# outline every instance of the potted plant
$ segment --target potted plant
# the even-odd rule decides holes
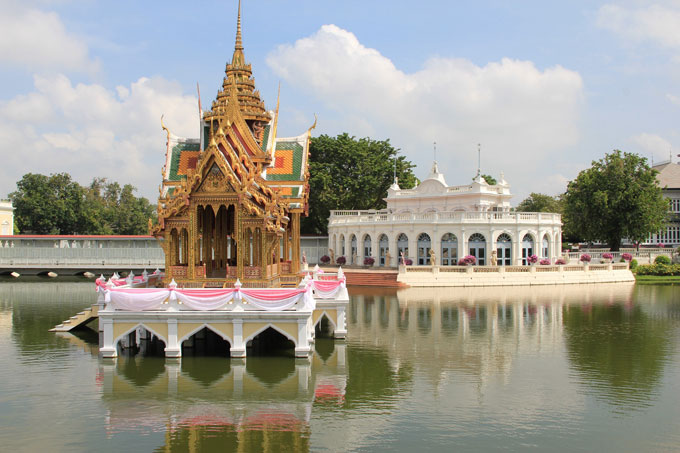
[[[591,255],[583,253],[580,257],[580,261],[584,264],[582,265],[587,266],[590,262],[592,259]]]
[[[563,258],[558,258],[555,262],[556,265],[566,265],[567,263],[567,261]]]
[[[341,256],[336,259],[336,263],[341,266],[346,264],[346,258],[343,256]]]
[[[409,266],[413,264],[413,260],[409,258],[405,258],[404,260],[404,264]]]
[[[622,261],[629,262],[632,260],[632,254],[628,253],[624,253],[620,255],[622,256],[621,257]]]
[[[545,259],[541,259],[539,262],[540,265],[550,265],[551,263],[550,259],[544,258]]]
[[[363,261],[364,266],[373,266],[374,262],[375,264],[375,259],[372,257],[365,257]]]
[[[538,256],[534,254],[527,257],[527,259],[528,263],[532,265],[538,262]]]
[[[328,265],[326,264],[330,263],[330,257],[328,255],[324,255],[320,258],[320,262],[325,265]]]
[[[467,255],[459,260],[457,264],[460,266],[470,266],[475,265],[477,261],[475,257],[471,255]]]
[[[613,254],[608,252],[606,252],[601,255],[601,256],[604,263],[609,263],[611,262],[613,258]]]

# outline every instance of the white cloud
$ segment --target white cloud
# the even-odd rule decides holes
[[[174,134],[186,136],[198,136],[197,99],[183,93],[180,85],[161,78],[141,78],[128,86],[109,90],[98,84],[74,84],[64,75],[34,77],[35,91],[0,103],[0,139],[3,164],[0,168],[0,196],[15,190],[14,184],[27,172],[44,173],[67,172],[84,185],[96,176],[108,177],[121,183],[131,183],[140,189],[140,193],[152,199],[156,198],[165,151],[164,133],[160,127],[160,116],[164,114],[166,123]]]
[[[675,5],[654,4],[643,8],[633,9],[611,4],[604,5],[597,11],[597,25],[633,41],[650,41],[668,48],[676,49],[680,48],[680,10],[676,1]]]
[[[649,133],[641,133],[630,138],[630,142],[635,146],[644,157],[653,157],[654,161],[668,160],[669,154],[673,155],[677,154],[671,142],[664,138],[658,135]]]
[[[680,97],[677,96],[669,93],[667,93],[666,96],[669,101],[673,104],[679,106],[680,106]]]
[[[87,45],[78,37],[67,31],[58,14],[24,6],[20,3],[12,2],[3,2],[2,8],[3,12],[0,16],[0,30],[2,30],[2,39],[0,39],[0,60],[5,65],[15,66],[31,70],[72,70],[86,72],[95,72],[98,65],[90,58]]]
[[[267,62],[278,75],[305,93],[326,104],[340,117],[329,120],[320,117],[320,131],[325,132],[323,124],[345,125],[366,123],[366,127],[359,130],[339,129],[328,133],[347,131],[355,135],[370,134],[375,138],[388,138],[419,166],[419,174],[426,174],[431,161],[433,140],[438,142],[438,159],[450,183],[465,184],[475,175],[477,143],[482,143],[482,170],[497,173],[504,169],[509,183],[525,184],[536,178],[536,173],[545,160],[555,157],[578,141],[580,109],[583,101],[583,83],[579,73],[556,66],[541,71],[531,62],[506,58],[480,66],[464,59],[430,58],[419,72],[408,74],[397,68],[393,62],[375,50],[363,46],[353,34],[334,25],[324,25],[318,32],[291,45],[280,46],[268,56]]]

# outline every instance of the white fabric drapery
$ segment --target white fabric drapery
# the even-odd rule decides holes
[[[112,288],[106,291],[105,302],[111,302],[117,309],[129,311],[139,311],[156,310],[160,308],[162,304],[168,297],[170,293],[168,289],[118,289]]]
[[[304,298],[309,291],[306,287],[305,289],[277,289],[273,290],[263,289],[253,290],[255,289],[242,289],[238,292],[240,298],[257,308],[270,311],[275,310],[286,310],[294,306],[300,300]]]
[[[311,284],[314,290],[316,296],[322,299],[334,299],[341,290],[346,287],[344,279],[343,280],[333,281],[328,281],[312,280]]]
[[[206,311],[215,310],[223,306],[233,300],[237,290],[233,289],[219,289],[213,290],[191,289],[177,289],[171,292],[183,304],[192,309],[202,311]]]

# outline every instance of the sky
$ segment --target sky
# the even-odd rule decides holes
[[[318,116],[313,135],[346,133],[358,137],[387,140],[417,166],[416,177],[426,178],[435,155],[449,185],[468,184],[477,173],[478,145],[481,150],[481,172],[508,180],[516,205],[531,192],[559,195],[581,170],[614,149],[637,153],[657,163],[680,153],[680,1],[521,1],[280,0],[242,0],[242,25],[246,60],[252,63],[256,86],[268,109],[275,109],[279,83],[281,90],[278,136],[295,136],[307,130]],[[161,130],[160,116],[175,135],[198,137],[198,84],[204,109],[210,105],[222,83],[226,63],[232,59],[238,0],[174,2],[67,0],[0,0],[0,198],[13,191],[23,174],[68,172],[84,186],[97,176],[135,185],[140,195],[156,201],[165,153],[165,133]]]

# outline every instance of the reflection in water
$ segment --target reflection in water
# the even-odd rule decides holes
[[[82,279],[53,282],[37,278],[22,278],[22,282],[0,282],[0,310],[11,310],[13,339],[26,358],[30,359],[34,356],[44,354],[46,349],[63,349],[68,345],[69,341],[63,337],[55,335],[48,330],[78,312],[96,302],[96,294],[93,289],[93,282]]]
[[[565,337],[569,359],[586,384],[590,386],[610,403],[623,409],[643,407],[651,404],[664,369],[672,352],[671,344],[671,326],[666,319],[650,319],[640,306],[605,304],[565,308],[564,321]]]
[[[165,432],[165,442],[157,451],[309,451],[310,419],[313,406],[318,403],[323,406],[330,401],[343,403],[346,385],[345,344],[337,344],[328,359],[294,360],[282,358],[250,358],[246,360],[209,358],[172,360],[146,359],[137,362],[121,358],[103,361],[100,370],[104,401],[107,408],[108,432],[111,437],[128,432]]]
[[[96,349],[97,333],[55,334],[46,330],[93,301],[90,283],[59,287],[53,282],[22,288],[20,284],[0,284],[0,394],[1,440],[7,449],[46,450],[46,445],[80,449],[162,451],[365,451],[373,450],[450,451],[452,445],[465,451],[524,450],[533,445],[542,450],[564,450],[565,444],[583,452],[606,441],[612,450],[679,450],[680,438],[675,429],[657,421],[680,419],[680,359],[675,348],[680,330],[680,287],[636,286],[624,284],[525,288],[417,289],[390,291],[364,289],[353,295],[348,311],[348,341],[317,338],[314,355],[307,361],[283,357],[184,357],[180,360],[140,356],[99,360]],[[56,419],[73,420],[55,425],[48,443],[43,429]]]

